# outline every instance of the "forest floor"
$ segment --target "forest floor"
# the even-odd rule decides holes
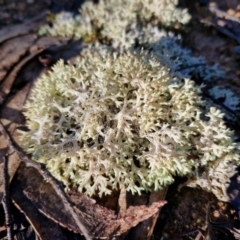
[[[28,22],[25,26],[33,26],[33,30],[25,29],[22,24],[19,34],[12,33],[14,27],[27,21],[46,11],[56,12],[62,10],[76,11],[81,1],[53,0],[38,1],[34,0],[0,0],[0,29],[1,33],[6,32],[5,36],[0,36],[0,79],[12,78],[13,83],[10,93],[9,101],[5,95],[0,95],[2,102],[8,102],[1,111],[1,119],[4,119],[3,124],[10,133],[12,128],[6,120],[10,113],[6,110],[10,105],[14,94],[19,91],[25,91],[21,89],[30,79],[35,78],[43,71],[48,71],[48,60],[54,63],[61,57],[69,58],[74,56],[73,51],[78,51],[78,46],[73,42],[69,51],[63,53],[63,46],[68,40],[65,39],[43,40],[39,43],[34,34],[40,24],[44,24],[45,20],[41,18],[34,23]],[[234,206],[231,204],[220,201],[212,194],[199,189],[193,189],[188,187],[184,187],[179,190],[179,184],[184,183],[184,179],[177,179],[175,184],[169,187],[166,197],[167,203],[162,209],[152,236],[152,240],[169,239],[169,240],[192,239],[198,240],[205,239],[240,239],[240,233],[234,232],[233,228],[240,228],[239,213],[237,208],[240,203]],[[188,0],[182,0],[181,4],[189,9],[192,18],[191,22],[183,36],[183,42],[184,46],[190,49],[194,56],[204,56],[209,64],[218,64],[220,69],[226,73],[224,79],[220,80],[217,84],[233,90],[236,95],[240,97],[240,50],[237,48],[240,44],[240,5],[237,0],[219,0],[211,1],[210,8],[200,4],[200,2],[204,3],[206,1]],[[21,215],[17,209],[19,205],[15,199],[14,201],[13,210],[15,218],[18,216],[21,228],[15,228],[15,232],[25,230],[25,235],[17,239],[32,239],[30,232],[27,236],[25,229],[28,229],[32,222],[26,223],[26,219]],[[6,235],[7,230],[4,224],[4,217],[3,210],[0,206],[0,239],[3,239]],[[237,136],[240,137],[240,130],[236,126],[232,126],[236,132]],[[77,236],[67,233],[68,239],[78,239]],[[22,117],[21,113],[20,115],[14,115],[15,120]],[[60,221],[60,224],[68,228],[64,223]],[[105,205],[103,200],[98,203]],[[12,41],[12,43],[7,45],[7,41]],[[52,54],[49,60],[49,51]],[[7,88],[7,85],[0,85],[3,87]],[[16,78],[11,77],[11,72]],[[15,39],[19,35],[19,40]],[[16,54],[11,54],[14,50]],[[240,198],[236,201],[240,202]]]

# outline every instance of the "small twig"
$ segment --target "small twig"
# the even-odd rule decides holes
[[[188,66],[182,67],[178,69],[174,70],[175,71],[179,72],[190,68],[194,68],[208,65],[205,63],[200,63],[198,64],[193,64]]]
[[[222,18],[223,17],[226,19],[236,22],[240,24],[240,20],[237,18],[233,16],[232,16],[226,12],[223,11],[214,6],[209,6],[208,8],[213,14],[217,15],[217,16]]]
[[[119,216],[124,215],[127,209],[127,204],[126,189],[124,185],[122,184],[120,187],[120,194],[118,199],[118,203],[119,209],[118,214]]]
[[[20,148],[13,144],[13,142],[1,122],[0,123],[0,131],[5,137],[8,141],[10,150],[14,151],[18,154],[20,158],[28,167],[32,167],[38,170],[47,182],[49,182],[55,191],[60,197],[63,201],[68,210],[71,214],[77,225],[79,229],[87,240],[91,240],[92,238],[89,233],[85,226],[80,221],[78,216],[74,210],[74,206],[73,206],[65,193],[62,189],[59,184],[53,176],[45,169],[43,165],[40,164],[33,161],[24,154]]]
[[[205,236],[204,235],[202,232],[202,229],[195,229],[197,230],[193,230],[183,235],[180,236],[183,237],[187,237],[191,239],[197,240],[204,239]],[[195,238],[194,237],[195,234],[197,234]]]
[[[8,165],[8,157],[3,157],[4,165],[4,175],[3,179],[4,191],[3,195],[2,202],[3,207],[5,216],[5,220],[7,231],[7,239],[9,240],[13,240],[12,223],[13,222],[12,219],[10,205],[9,188],[9,182]]]

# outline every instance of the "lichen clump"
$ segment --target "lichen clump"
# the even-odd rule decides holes
[[[96,39],[100,40],[104,42],[111,43],[115,47],[123,47],[128,48],[135,44],[135,42],[139,40],[145,32],[143,29],[149,27],[148,25],[154,26],[159,25],[168,27],[177,24],[187,24],[191,17],[186,9],[177,8],[178,0],[130,0],[132,1],[124,0],[100,0],[97,4],[92,1],[85,1],[79,10],[79,14],[73,17],[73,14],[66,12],[59,13],[51,22],[51,26],[45,25],[39,31],[39,35],[49,34],[55,36],[72,36],[83,39],[86,41],[90,41]]]
[[[88,51],[84,56],[78,58],[74,64],[65,64],[60,60],[48,75],[43,75],[37,82],[25,107],[25,114],[30,132],[22,132],[22,142],[27,152],[32,154],[34,160],[45,164],[51,173],[65,184],[67,188],[77,188],[88,195],[99,194],[110,194],[112,190],[124,185],[127,191],[140,193],[144,190],[157,190],[174,182],[174,176],[182,176],[196,173],[199,168],[203,169],[220,159],[224,161],[237,160],[236,147],[232,139],[232,132],[224,125],[220,111],[207,106],[200,96],[201,90],[195,86],[193,82],[187,79],[183,80],[172,76],[167,68],[147,54],[128,52],[120,55],[112,53]]]
[[[75,15],[70,12],[62,12],[49,18],[49,24],[42,26],[39,30],[39,35],[47,35],[69,37],[77,38],[87,42],[89,47],[98,45],[110,47],[116,51],[123,52],[130,49],[137,48],[144,49],[151,52],[165,65],[185,77],[193,79],[198,79],[210,81],[223,77],[223,72],[219,70],[217,65],[209,66],[205,59],[201,57],[193,57],[190,51],[181,47],[177,41],[177,37],[169,30],[174,29],[178,29],[189,23],[191,17],[187,10],[179,7],[178,0],[119,0],[101,0],[96,3],[93,1],[85,1],[79,10],[79,14]]]

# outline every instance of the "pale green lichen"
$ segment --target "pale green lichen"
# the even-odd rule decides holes
[[[80,13],[75,16],[71,13],[67,12],[62,12],[56,15],[51,22],[51,26],[47,25],[43,26],[39,31],[40,35],[47,34],[55,36],[73,37],[80,38],[87,42],[91,42],[92,45],[99,44],[105,44],[117,51],[122,52],[135,47],[150,49],[160,60],[164,64],[176,72],[181,73],[183,77],[196,78],[200,78],[203,80],[210,80],[222,77],[223,73],[218,69],[217,65],[209,66],[204,58],[192,56],[189,50],[182,48],[177,42],[172,33],[167,32],[164,28],[178,24],[176,23],[187,24],[191,18],[186,9],[177,8],[178,0],[166,0],[162,1],[156,0],[146,0],[148,1],[136,0],[131,1],[123,0],[100,0],[97,5],[91,1],[86,1],[80,9]]]
[[[40,34],[49,34],[54,36],[75,37],[90,41],[89,47],[99,45],[100,38],[103,46],[103,42],[117,51],[122,52],[130,48],[139,47],[150,51],[164,64],[175,72],[180,74],[184,77],[194,78],[198,78],[209,81],[223,77],[223,72],[219,69],[217,65],[209,66],[204,57],[193,57],[190,51],[181,47],[178,40],[173,34],[166,31],[159,27],[159,22],[166,25],[180,21],[186,24],[190,18],[185,9],[176,9],[177,1],[151,1],[149,4],[148,1],[135,0],[130,2],[121,0],[117,1],[101,1],[95,5],[91,0],[84,3],[80,11],[80,14],[74,17],[70,12],[63,12],[56,15],[51,27],[47,25],[38,30]],[[170,11],[172,13],[165,16]]]
[[[78,15],[74,16],[70,13],[63,12],[56,15],[55,19],[51,22],[51,26],[43,26],[39,31],[40,35],[47,34],[55,36],[73,36],[78,38],[82,38],[87,41],[96,38],[109,43],[110,41],[113,47],[129,48],[137,41],[144,32],[143,28],[149,24],[153,27],[157,25],[166,26],[170,26],[178,23],[185,24],[189,22],[190,16],[186,9],[177,8],[178,0],[165,0],[161,1],[157,0],[133,0],[129,1],[125,0],[100,0],[97,5],[92,2],[94,1],[86,1],[80,9]]]
[[[30,132],[22,132],[22,143],[26,151],[32,154],[34,160],[44,163],[52,174],[65,184],[67,188],[77,188],[88,195],[99,194],[110,194],[113,189],[119,189],[119,185],[124,185],[127,191],[140,193],[144,190],[160,189],[174,182],[174,176],[197,175],[199,169],[208,171],[220,166],[219,161],[225,164],[239,160],[238,150],[233,140],[233,133],[224,125],[220,111],[214,108],[210,108],[200,97],[201,90],[195,86],[193,82],[187,79],[182,80],[170,74],[170,70],[148,55],[128,52],[120,55],[104,52],[92,52],[88,51],[73,64],[64,65],[63,61],[59,61],[48,75],[43,75],[37,82],[25,107],[25,114]],[[228,180],[223,177],[221,181],[221,186],[226,186]],[[213,175],[212,182],[216,180]]]

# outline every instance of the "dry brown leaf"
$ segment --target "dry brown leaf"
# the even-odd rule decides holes
[[[26,216],[28,220],[41,240],[57,239],[58,240],[66,240],[66,239],[61,230],[58,224],[57,224],[49,219],[40,212],[39,211],[34,205],[24,194],[24,192],[22,188],[18,184],[18,180],[14,178],[14,179],[11,186],[11,196],[16,207],[25,213]]]
[[[96,238],[105,239],[115,236],[120,236],[136,225],[140,222],[150,217],[160,210],[158,209],[165,204],[165,201],[154,202],[151,206],[132,206],[127,209],[123,216],[119,216],[113,211],[99,205],[89,198],[83,195],[79,195],[78,204],[73,207],[80,220],[90,233]],[[64,202],[55,191],[49,183],[45,181],[42,175],[35,169],[31,167],[27,167],[22,163],[15,175],[12,185],[21,190],[26,198],[34,205],[34,207],[42,212],[49,218],[66,228],[75,232],[80,233],[79,229],[74,220],[71,214],[66,207]],[[16,204],[23,210],[21,200]],[[12,196],[15,202],[16,201],[14,196]]]
[[[4,28],[1,30],[0,31],[0,44],[10,39],[24,35],[34,32],[36,32],[40,26],[46,22],[45,18],[46,16],[46,12],[42,12],[41,14],[32,19],[30,19],[21,24],[17,24],[11,27]]]
[[[36,39],[36,35],[34,34],[27,34],[29,35],[21,36],[18,38],[11,39],[6,42],[2,43],[0,46],[0,82],[2,81],[7,74],[10,69],[16,64],[17,64],[21,57],[23,57],[27,52],[29,48],[33,43]]]
[[[0,103],[1,105],[6,98],[10,92],[18,74],[23,67],[26,63],[37,55],[44,50],[41,48],[39,49],[38,49],[33,52],[28,56],[18,63],[14,68],[9,74],[6,78],[1,86],[1,92]]]
[[[55,54],[53,63],[57,61],[62,50],[66,44],[69,40],[69,38],[45,37],[37,38],[36,34],[28,34],[30,35],[22,36],[17,38],[11,39],[0,45],[0,64],[0,82],[2,81],[0,93],[0,105],[6,99],[11,90],[14,83],[18,83],[22,81],[26,81],[26,79],[22,79],[21,77],[27,77],[28,81],[33,80],[37,78],[44,68],[43,66],[35,57],[44,51],[53,51],[53,55]],[[29,67],[25,66],[29,64]]]
[[[12,137],[15,141],[17,133],[16,130],[19,127],[24,125],[25,121],[22,111],[23,106],[27,98],[31,86],[31,82],[24,87],[24,88],[19,91],[11,98],[4,105],[1,111],[0,115],[0,119],[2,123],[5,127],[8,132]]]
[[[15,175],[12,185],[21,190],[24,196],[33,204],[36,209],[38,209],[50,218],[61,225],[75,232],[79,232],[79,228],[66,207],[64,202],[55,191],[49,183],[45,181],[42,175],[36,169],[32,167],[28,167],[23,163],[21,163],[18,170]],[[18,204],[21,209],[22,203],[21,200]],[[81,221],[85,221],[84,217]]]
[[[54,191],[58,196],[59,200],[63,202],[64,204],[65,209],[70,213],[72,218],[75,222],[75,226],[77,224],[78,232],[82,232],[83,234],[86,238],[86,240],[90,240],[91,239],[89,234],[86,228],[79,219],[74,210],[71,203],[70,203],[68,198],[62,189],[59,183],[45,170],[44,166],[35,162],[28,158],[28,156],[23,153],[19,148],[19,147],[14,144],[11,139],[1,122],[0,123],[0,134],[1,134],[5,137],[4,141],[8,142],[8,146],[11,151],[17,154],[17,157],[29,167],[38,171],[36,172],[47,182],[51,185],[54,190]]]
[[[1,123],[5,126],[8,131],[10,132],[13,139],[15,138],[17,132],[15,131],[18,126],[24,124],[24,119],[21,111],[27,95],[29,90],[30,85],[26,85],[21,91],[17,92],[15,96],[8,101],[1,111],[0,118]],[[9,180],[11,181],[21,161],[16,153],[10,148],[11,144],[8,139],[8,137],[5,133],[1,131],[0,133],[0,137],[1,145],[0,153],[3,157],[7,154],[9,157],[8,166],[8,170]],[[3,185],[4,181],[3,176],[4,178],[3,169],[3,162],[1,162],[0,165],[0,201],[1,203],[3,192]]]
[[[129,235],[131,239],[146,240],[150,239],[151,237],[158,218],[160,211],[157,212],[149,218],[139,224],[138,225],[138,226],[130,231]],[[149,205],[153,203],[158,202],[165,199],[166,194],[168,189],[168,187],[165,187],[164,189],[157,191],[153,191],[150,195],[148,202],[148,206]]]
[[[0,207],[0,239],[2,239],[6,236],[7,232],[7,228],[5,223],[5,219],[4,210],[1,204]],[[1,199],[1,194],[0,197]]]
[[[8,142],[6,140],[5,136],[0,131],[0,203],[2,200],[4,189],[3,183],[4,183],[3,179],[4,173],[4,157],[7,153],[9,149],[8,148]]]

